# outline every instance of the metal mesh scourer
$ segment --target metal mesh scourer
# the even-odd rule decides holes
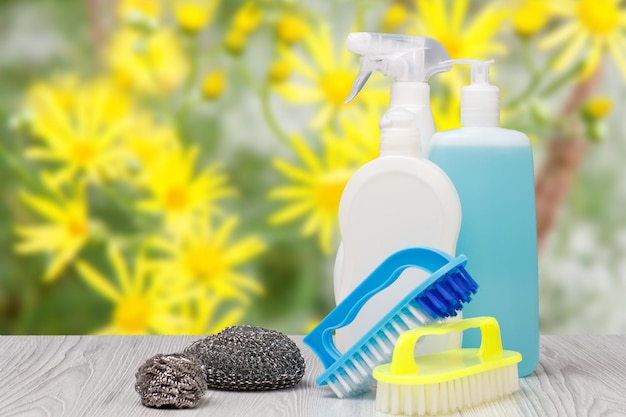
[[[195,407],[207,389],[204,370],[201,364],[193,355],[182,353],[158,354],[147,360],[140,366],[136,373],[136,379],[135,390],[140,394],[142,405],[150,407],[164,407],[187,408]]]
[[[208,388],[239,391],[262,390],[270,390],[290,387],[301,381],[305,371],[305,362],[297,345],[283,333],[258,327],[248,326],[231,326],[217,334],[198,341],[188,347],[185,352],[196,356],[205,369]]]

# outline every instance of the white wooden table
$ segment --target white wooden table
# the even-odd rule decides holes
[[[305,377],[296,387],[279,391],[246,393],[209,391],[195,410],[151,409],[142,406],[134,389],[135,371],[144,360],[157,353],[169,353],[179,351],[201,337],[143,336],[0,336],[0,417],[74,416],[81,417],[112,416],[149,416],[153,417],[204,416],[339,416],[376,416],[373,392],[354,399],[337,400],[328,388],[317,387],[313,381],[322,371],[320,363],[311,351],[302,344],[301,337],[294,336],[306,359],[307,369]],[[541,416],[594,417],[626,416],[626,335],[620,336],[541,336],[541,362],[534,374],[521,380],[521,390],[509,398],[451,415],[470,416],[524,417]]]

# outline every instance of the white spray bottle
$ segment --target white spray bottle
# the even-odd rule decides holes
[[[430,88],[428,84],[430,77],[438,73],[449,71],[452,66],[449,54],[442,44],[433,38],[394,34],[358,32],[349,34],[346,41],[346,46],[349,51],[361,55],[360,64],[360,71],[354,83],[346,103],[352,101],[360,92],[374,71],[378,71],[387,76],[395,79],[390,91],[390,100],[388,112],[396,108],[402,108],[411,112],[419,130],[421,141],[421,152],[424,157],[428,157],[430,139],[435,132],[430,100]],[[390,122],[386,112],[380,120],[380,128],[390,127]]]
[[[460,202],[453,184],[441,169],[425,158],[429,140],[434,131],[430,102],[430,91],[427,81],[431,75],[451,69],[450,57],[441,44],[430,38],[386,34],[355,33],[348,35],[347,44],[349,51],[361,54],[361,69],[348,100],[355,98],[374,70],[397,79],[391,88],[390,107],[380,121],[381,133],[380,156],[357,170],[345,187],[339,206],[339,222],[342,238],[335,265],[334,278],[335,299],[338,304],[384,260],[397,251],[411,247],[424,246],[437,248],[454,256],[461,218]],[[346,350],[360,339],[387,311],[428,276],[422,271],[411,269],[405,271],[394,284],[370,299],[350,325],[337,330],[334,341],[340,350]],[[424,353],[460,346],[460,335],[423,341],[417,351]]]

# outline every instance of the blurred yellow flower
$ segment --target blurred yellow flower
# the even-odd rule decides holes
[[[125,28],[115,32],[106,52],[107,60],[115,80],[123,87],[150,94],[169,93],[181,86],[185,80],[189,71],[189,66],[178,38],[169,29],[159,29],[149,34],[140,33],[129,28]]]
[[[495,39],[508,15],[508,11],[494,2],[488,2],[480,8],[472,19],[468,21],[468,12],[469,0],[458,0],[451,2],[444,0],[415,0],[417,10],[415,16],[414,34],[422,36],[428,36],[436,39],[443,44],[452,59],[459,58],[484,59],[503,54],[507,52],[505,44]],[[438,75],[438,79],[451,85],[456,94],[462,83],[463,75],[460,71],[451,71],[447,73]]]
[[[516,0],[513,4],[511,11],[511,16],[513,27],[516,33],[521,36],[526,37],[532,36],[544,28],[551,18],[552,14],[551,2],[544,0]]]
[[[114,305],[110,323],[104,328],[97,331],[98,334],[130,335],[137,334],[180,334],[189,324],[184,317],[178,312],[183,304],[191,299],[192,293],[176,293],[165,283],[151,276],[150,261],[146,259],[144,254],[140,253],[134,261],[134,271],[131,273],[129,266],[117,245],[111,244],[108,248],[107,254],[112,267],[115,280],[109,279],[90,264],[84,261],[77,261],[76,266],[78,271],[83,280],[96,292],[110,301]]]
[[[268,78],[270,82],[275,83],[281,83],[287,80],[291,73],[291,68],[288,62],[286,62],[283,60],[278,60],[273,62],[270,67],[268,73]]]
[[[231,29],[226,35],[224,39],[224,46],[226,50],[232,54],[236,55],[241,53],[245,47],[247,42],[247,35],[243,32],[235,29]]]
[[[289,81],[276,86],[274,90],[287,101],[299,104],[316,104],[321,107],[309,124],[314,129],[318,129],[324,126],[342,110],[349,107],[343,103],[348,96],[355,78],[358,72],[357,56],[351,53],[344,47],[336,44],[332,38],[329,27],[322,23],[318,29],[307,34],[303,40],[303,44],[310,59],[303,59],[293,50],[289,48],[281,48],[281,60],[287,63],[292,69],[294,75],[299,75],[304,83]],[[388,102],[388,85],[383,88],[370,82],[362,93],[377,101]]]
[[[32,130],[35,135],[39,135],[41,131],[45,131],[48,125],[57,125],[60,119],[57,114],[72,111],[76,108],[76,103],[77,91],[81,89],[81,84],[78,78],[75,74],[63,74],[65,75],[55,77],[49,82],[37,82],[30,86],[26,92],[25,101],[22,112],[27,113],[29,122],[33,122],[32,126]],[[115,119],[120,115],[111,115],[107,112],[103,117]],[[58,129],[61,127],[57,126],[54,128]]]
[[[204,98],[210,100],[214,100],[220,97],[223,93],[226,87],[227,83],[227,75],[224,69],[219,68],[211,70],[207,73],[202,83],[202,94]]]
[[[608,97],[602,96],[591,98],[584,106],[583,109],[583,115],[591,120],[600,120],[608,116],[611,112],[614,104],[612,100]]]
[[[416,31],[419,35],[434,37],[444,45],[452,58],[464,58],[481,59],[506,52],[506,45],[493,39],[497,34],[507,16],[506,10],[497,6],[495,2],[489,2],[481,8],[471,21],[467,23],[469,0],[457,0],[451,3],[444,0],[415,0],[417,10],[415,19]]]
[[[19,225],[15,227],[15,232],[21,240],[15,247],[16,252],[22,254],[43,253],[49,255],[51,259],[44,275],[44,281],[49,282],[56,280],[64,269],[74,260],[78,253],[88,240],[90,236],[89,216],[84,186],[81,186],[69,197],[54,192],[56,199],[48,198],[24,192],[20,193],[21,200],[31,209],[41,216],[46,219],[46,223],[34,225]]]
[[[220,295],[210,292],[200,291],[202,292],[196,292],[192,302],[182,307],[182,313],[187,319],[188,326],[183,328],[182,334],[201,335],[213,334],[222,330],[227,327],[239,324],[246,311],[243,305],[239,301],[227,299]]]
[[[584,64],[581,73],[582,79],[587,78],[595,72],[604,54],[608,52],[617,65],[623,77],[626,78],[626,11],[621,4],[621,0],[554,0],[553,5],[555,15],[564,19],[562,23],[543,38],[538,45],[543,49],[561,49],[554,63],[554,70],[563,70],[575,64],[577,60],[581,58]]]
[[[289,45],[298,42],[310,31],[309,25],[305,19],[293,13],[288,12],[284,12],[280,17],[276,24],[276,32],[279,40]]]
[[[126,118],[131,109],[131,101],[128,95],[118,89],[108,80],[103,78],[82,82],[73,73],[57,77],[49,82],[37,82],[28,89],[25,99],[24,111],[28,113],[32,124],[33,134],[44,136],[46,132],[52,131],[57,132],[63,129],[67,129],[68,117],[77,118],[78,110],[82,108],[85,96],[94,95],[100,97],[103,101],[99,102],[98,113],[91,116],[96,116],[105,123],[115,123]]]
[[[186,32],[194,34],[206,27],[213,18],[216,10],[220,3],[220,0],[174,0],[173,5],[173,12],[179,26]]]
[[[257,29],[261,23],[263,18],[263,11],[252,1],[248,1],[237,10],[233,19],[232,25],[224,38],[224,45],[227,51],[232,54],[237,55],[241,53],[245,47],[250,33]]]
[[[148,18],[155,21],[159,19],[162,13],[162,0],[121,0],[117,2],[117,13],[119,18],[124,21],[133,21],[139,18]]]
[[[356,107],[352,107],[349,112],[342,113],[338,120],[341,135],[344,140],[337,143],[345,145],[345,151],[355,163],[358,167],[379,156],[380,152],[380,135],[379,120],[386,110],[386,106],[367,100],[363,102],[363,106]]]
[[[127,153],[127,166],[129,171],[129,180],[133,183],[133,178],[140,182],[145,182],[148,178],[150,172],[161,159],[181,148],[175,127],[169,124],[156,124],[149,113],[135,115],[131,120],[123,136],[123,145]]]
[[[234,194],[234,190],[226,185],[227,178],[225,174],[221,173],[218,165],[213,165],[196,174],[197,149],[186,151],[177,149],[158,161],[149,170],[146,186],[151,196],[139,202],[138,206],[139,210],[162,214],[165,218],[166,229],[175,235],[179,236],[196,227],[199,215],[213,214],[219,211],[216,203],[220,200]]]
[[[117,145],[120,137],[129,120],[130,103],[128,97],[107,81],[98,80],[81,84],[73,81],[64,80],[58,88],[56,84],[37,83],[27,93],[25,109],[31,116],[31,126],[33,134],[40,140],[39,144],[28,147],[25,154],[29,158],[57,163],[54,176],[58,183],[70,182],[82,177],[94,181],[113,176],[119,171],[119,159],[121,154]]]
[[[248,236],[235,241],[231,237],[240,220],[235,216],[228,216],[220,223],[215,225],[209,220],[209,216],[203,216],[201,221],[196,228],[188,230],[179,241],[175,242],[168,240],[153,240],[152,244],[154,248],[163,251],[166,256],[155,264],[158,268],[157,273],[159,277],[169,284],[172,289],[183,288],[192,288],[200,298],[206,295],[216,295],[224,299],[234,299],[245,304],[249,302],[250,293],[257,294],[262,294],[264,288],[254,279],[237,270],[245,263],[257,256],[265,250],[265,245],[257,236]]]
[[[382,23],[384,30],[390,32],[395,30],[404,24],[408,20],[410,12],[406,4],[402,2],[394,2],[388,7],[386,9],[383,15],[383,19]]]
[[[237,31],[246,35],[255,30],[256,30],[261,23],[263,18],[263,10],[253,1],[247,1],[235,14],[233,21],[233,26]]]
[[[460,98],[458,94],[452,94],[445,97],[437,95],[434,96],[431,101],[431,105],[433,117],[435,124],[436,130],[439,131],[454,129],[461,127],[460,118]]]
[[[343,189],[356,168],[350,156],[346,154],[344,145],[328,136],[328,131],[322,131],[322,142],[324,146],[324,153],[321,157],[315,154],[302,138],[295,136],[291,142],[291,146],[304,165],[299,167],[279,158],[273,160],[273,165],[279,172],[293,182],[289,185],[279,186],[271,190],[269,194],[269,199],[284,201],[287,206],[271,216],[269,220],[270,224],[277,225],[288,223],[300,219],[304,219],[304,224],[301,229],[302,236],[309,237],[317,233],[320,247],[325,254],[331,253],[337,225],[338,208]]]

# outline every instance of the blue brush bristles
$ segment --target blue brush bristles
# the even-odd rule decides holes
[[[377,365],[390,361],[395,342],[401,333],[416,327],[432,323],[437,320],[453,316],[468,302],[478,289],[478,285],[464,268],[467,260],[463,255],[453,258],[441,251],[430,248],[410,248],[395,253],[385,260],[374,271],[304,338],[304,342],[314,351],[327,370],[316,380],[318,385],[329,385],[339,398],[349,397],[370,389],[373,383],[372,371]],[[361,308],[370,298],[390,285],[408,268],[412,267],[428,271],[431,275],[397,304],[356,343],[342,355],[333,343],[333,331],[352,322]]]
[[[471,299],[471,295],[475,293],[478,287],[476,283],[463,267],[461,267],[445,275],[445,279],[438,280],[419,294],[415,299],[429,316],[443,318],[453,316],[463,307],[463,303],[468,303]]]

